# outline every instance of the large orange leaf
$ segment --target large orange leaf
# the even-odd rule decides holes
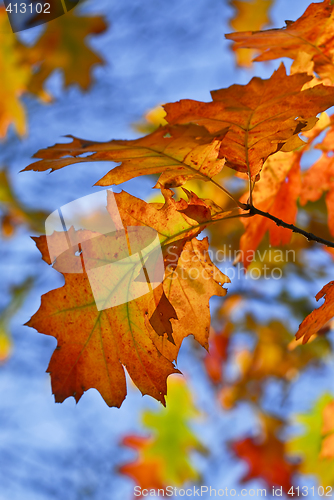
[[[334,314],[334,281],[331,281],[322,288],[315,297],[317,301],[322,298],[325,298],[325,302],[317,309],[313,310],[303,321],[300,325],[297,333],[296,334],[296,340],[303,338],[303,343],[305,343],[309,340],[311,336],[317,333],[327,322],[333,318]]]
[[[334,16],[333,12],[334,6],[332,0],[324,0],[323,2],[317,3],[313,3],[308,7],[303,15],[295,22],[288,21],[286,27],[279,29],[272,29],[264,31],[247,31],[239,33],[232,33],[224,36],[229,39],[235,42],[234,49],[243,48],[248,48],[255,49],[261,52],[259,56],[255,58],[255,61],[263,61],[285,57],[296,59],[304,55],[304,59],[311,60],[314,64],[314,71],[322,78],[329,78],[334,84],[334,50],[333,46],[334,26]]]
[[[298,135],[302,131],[308,130],[314,126],[317,120],[316,115],[334,104],[334,88],[320,85],[301,91],[304,84],[313,78],[306,74],[298,74],[287,76],[283,63],[273,74],[270,79],[265,80],[255,77],[246,85],[233,85],[228,88],[211,92],[213,101],[208,103],[189,100],[183,100],[165,105],[167,113],[166,120],[172,124],[180,124],[190,122],[205,126],[211,133],[224,133],[220,149],[219,157],[226,159],[226,165],[241,172],[248,173],[252,178],[256,177],[268,157],[280,150],[286,152],[291,151],[304,144]]]
[[[270,23],[269,12],[274,0],[231,0],[229,4],[237,10],[233,18],[230,22],[231,27],[236,31],[250,30],[255,31],[261,29]],[[238,65],[247,67],[251,66],[254,55],[254,51],[250,50],[232,47],[236,54],[236,58]]]
[[[178,371],[173,364],[184,336],[192,334],[205,347],[207,347],[210,320],[208,306],[209,299],[212,294],[224,296],[227,292],[221,285],[230,280],[213,266],[207,254],[207,240],[197,241],[193,239],[211,220],[210,210],[202,201],[191,195],[188,204],[185,200],[175,201],[170,191],[164,191],[165,204],[148,204],[124,192],[114,195],[124,227],[133,226],[149,226],[158,232],[166,269],[166,278],[163,284],[138,298],[122,304],[98,310],[86,271],[113,262],[118,254],[126,251],[126,243],[120,243],[120,250],[114,253],[115,236],[104,235],[96,236],[85,240],[85,265],[82,273],[81,258],[73,247],[58,257],[54,266],[64,274],[65,285],[44,295],[40,309],[27,324],[42,333],[57,337],[58,344],[48,367],[56,400],[60,402],[73,395],[77,401],[88,388],[97,388],[109,406],[120,406],[126,395],[124,365],[132,379],[144,395],[148,394],[164,403],[166,391],[166,380],[169,375]],[[46,237],[34,238],[44,259],[50,263],[50,257],[47,251]],[[106,289],[106,301],[112,291],[106,276],[102,284]],[[199,279],[193,279],[192,272],[198,268],[203,273]],[[55,246],[60,233],[53,232],[52,238]],[[74,230],[70,229],[70,239],[75,238]],[[138,270],[133,269],[134,277],[139,276]]]
[[[209,134],[205,128],[194,125],[172,127],[167,125],[142,138],[131,140],[115,140],[104,143],[96,143],[75,138],[68,144],[57,144],[49,148],[38,151],[34,156],[43,160],[29,165],[25,170],[44,171],[49,169],[56,170],[71,164],[89,161],[105,161],[122,162],[120,166],[114,168],[103,177],[97,184],[104,186],[116,184],[116,185],[138,176],[162,173],[155,187],[172,187],[181,185],[191,178],[198,178],[202,180],[208,180],[215,175],[220,172],[225,163],[223,159],[218,159],[219,149],[221,143],[220,139]]]
[[[271,156],[267,161],[262,171],[260,180],[256,184],[253,193],[253,203],[257,208],[289,223],[294,224],[297,213],[297,200],[300,193],[300,176],[299,155],[296,153],[282,153],[278,152],[275,156]],[[253,258],[255,251],[262,240],[266,232],[269,231],[270,237],[270,242],[272,246],[289,243],[292,235],[292,231],[278,226],[272,221],[257,215],[251,218],[241,220],[247,229],[240,239],[240,248],[242,252],[243,264],[247,268]],[[245,195],[241,201],[246,202],[248,195]]]

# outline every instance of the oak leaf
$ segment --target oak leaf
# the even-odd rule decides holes
[[[220,172],[225,163],[224,159],[218,159],[219,150],[221,142],[219,137],[212,136],[205,128],[194,125],[172,127],[167,125],[142,138],[131,140],[113,140],[109,142],[99,143],[83,140],[72,137],[72,142],[68,144],[57,144],[51,147],[39,151],[33,156],[44,159],[28,166],[24,170],[44,171],[50,169],[54,171],[71,164],[89,161],[105,161],[122,162],[120,166],[115,167],[95,184],[101,186],[116,185],[139,176],[161,173],[160,177],[155,187],[159,188],[181,186],[189,179],[196,178],[207,180]]]
[[[182,341],[186,336],[192,334],[203,346],[207,347],[209,328],[209,311],[201,314],[201,308],[208,309],[209,298],[213,293],[223,296],[227,292],[219,283],[229,282],[228,278],[218,271],[204,253],[208,242],[197,242],[193,239],[211,219],[210,209],[190,194],[189,203],[184,200],[177,202],[172,198],[172,193],[167,190],[164,194],[166,204],[148,204],[124,192],[114,195],[124,227],[135,226],[148,226],[157,231],[167,272],[165,282],[144,295],[116,306],[98,310],[94,298],[87,273],[92,268],[115,260],[112,235],[96,235],[84,238],[85,269],[82,273],[81,257],[75,253],[75,247],[70,248],[56,259],[54,267],[64,273],[65,285],[44,295],[40,309],[27,324],[42,333],[57,337],[58,343],[47,370],[51,373],[52,389],[58,403],[73,395],[77,402],[85,390],[96,388],[109,406],[120,406],[126,395],[124,365],[132,379],[144,395],[148,394],[165,403],[166,379],[172,373],[178,372],[173,364]],[[192,279],[189,270],[189,258],[194,256],[198,259],[192,266],[204,268],[206,273],[201,280]],[[47,248],[46,237],[35,238],[44,260],[51,263]],[[195,301],[200,300],[201,306],[191,322],[187,311],[193,312]],[[106,301],[112,292],[106,275],[103,285],[107,291]],[[72,242],[76,234],[72,228],[69,237]],[[138,265],[131,272],[140,275]],[[58,233],[54,232],[52,237],[57,243]],[[64,272],[65,264],[71,273]],[[124,253],[127,248],[124,242],[125,247],[119,250]],[[153,316],[157,309],[158,317]]]
[[[235,41],[234,49],[241,48],[249,48],[258,50],[262,53],[254,59],[256,61],[265,61],[284,57],[288,57],[295,60],[300,54],[304,54],[314,63],[314,72],[319,75],[322,79],[329,78],[334,84],[334,51],[332,41],[334,33],[333,23],[334,19],[333,10],[334,6],[330,0],[324,0],[323,2],[317,3],[312,3],[298,20],[294,22],[289,21],[285,27],[280,29],[273,29],[262,31],[249,31],[225,35],[227,39]]]
[[[278,151],[289,152],[305,144],[298,134],[312,128],[317,121],[316,115],[334,104],[334,88],[321,85],[301,91],[304,84],[313,78],[306,74],[286,75],[285,67],[282,63],[278,70],[266,81],[255,76],[247,85],[233,85],[228,88],[211,92],[213,101],[208,103],[191,100],[183,100],[163,106],[167,113],[166,120],[172,124],[194,123],[204,126],[213,134],[224,133],[218,157],[226,159],[226,165],[236,170],[247,174],[255,180],[268,157]]]
[[[303,338],[303,343],[305,343],[309,340],[311,336],[317,333],[327,322],[333,318],[334,314],[334,281],[331,281],[322,288],[315,297],[318,302],[320,298],[324,298],[325,302],[317,309],[313,310],[303,321],[300,325],[297,333],[296,334],[296,340]]]

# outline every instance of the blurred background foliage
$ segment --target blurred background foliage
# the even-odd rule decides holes
[[[246,275],[240,262],[234,262],[246,224],[233,218],[210,227],[206,232],[215,253],[217,266],[233,280],[225,300],[211,300],[212,320],[209,354],[187,338],[177,364],[187,378],[170,377],[167,410],[131,390],[121,410],[105,408],[98,393],[90,391],[76,408],[72,400],[55,406],[45,371],[55,341],[32,333],[22,326],[38,307],[41,294],[61,284],[61,277],[42,263],[30,237],[43,233],[45,217],[57,207],[90,192],[96,175],[107,171],[108,165],[90,164],[52,174],[19,173],[37,150],[70,133],[100,141],[112,138],[131,138],[146,134],[165,123],[162,103],[183,98],[209,99],[209,90],[247,81],[254,75],[266,78],[279,63],[270,62],[262,66],[251,64],[255,53],[245,48],[233,51],[222,35],[233,30],[257,30],[270,26],[282,26],[285,19],[299,17],[310,2],[304,0],[296,4],[283,0],[224,0],[167,2],[94,2],[87,0],[74,10],[42,26],[15,35],[11,33],[4,7],[0,7],[0,223],[1,227],[0,268],[1,283],[0,308],[0,500],[65,498],[74,499],[132,498],[134,484],[153,489],[200,484],[240,489],[245,482],[248,488],[282,486],[287,493],[292,485],[327,486],[334,485],[333,404],[333,335],[331,322],[305,345],[293,338],[298,325],[315,306],[314,296],[333,274],[332,252],[295,234],[287,245],[274,247],[266,228],[255,248],[258,252]],[[325,193],[298,207],[298,226],[330,240]],[[220,206],[229,209],[229,199],[212,185],[190,180],[185,186],[201,197],[213,199]],[[152,193],[153,178],[126,182],[126,190],[154,202],[162,200],[158,191]],[[318,136],[308,136],[310,146],[301,160],[305,170],[320,156],[316,146],[332,121],[324,115]],[[245,180],[225,168],[218,177],[240,199],[247,188]],[[264,263],[272,275],[281,279],[268,278],[263,273]],[[274,249],[281,250],[284,259],[276,260]],[[176,188],[177,197],[185,194]]]

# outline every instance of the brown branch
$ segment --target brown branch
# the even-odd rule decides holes
[[[324,239],[306,231],[295,226],[295,225],[287,223],[276,217],[272,215],[267,212],[263,212],[252,205],[246,204],[242,208],[249,211],[249,215],[251,216],[255,215],[259,215],[269,219],[276,223],[276,225],[289,229],[294,232],[302,235],[310,241],[315,241],[329,247],[334,248],[334,242]]]

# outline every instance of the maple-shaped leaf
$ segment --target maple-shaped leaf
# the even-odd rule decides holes
[[[157,412],[145,411],[142,416],[142,421],[145,428],[150,431],[150,435],[146,437],[136,436],[126,436],[121,443],[138,451],[138,458],[130,463],[122,465],[119,469],[121,473],[130,477],[143,489],[161,489],[166,490],[167,486],[181,487],[186,481],[196,481],[201,477],[189,457],[190,452],[195,451],[205,453],[206,451],[203,445],[191,429],[190,425],[194,419],[200,416],[192,400],[191,394],[184,381],[177,376],[168,382],[168,392],[166,409]]]
[[[219,138],[209,134],[205,128],[194,125],[187,126],[165,126],[142,138],[131,140],[113,140],[109,142],[99,143],[73,138],[72,143],[60,144],[39,151],[33,156],[44,159],[29,166],[23,170],[45,171],[49,169],[53,171],[71,164],[89,161],[105,161],[122,162],[120,166],[115,167],[95,184],[102,186],[117,185],[138,176],[162,173],[155,187],[164,188],[180,186],[193,177],[203,180],[208,180],[220,172],[225,162],[223,159],[218,159],[219,150],[221,142]]]
[[[249,467],[249,471],[242,479],[242,483],[249,481],[256,478],[262,478],[270,489],[274,486],[282,487],[284,492],[288,492],[292,485],[292,477],[296,470],[296,465],[288,462],[285,455],[285,444],[276,436],[282,425],[282,422],[274,418],[264,414],[261,419],[263,428],[262,434],[256,438],[247,438],[232,443],[232,448],[238,457],[246,461]]]
[[[32,78],[29,84],[29,91],[36,94],[40,94],[43,90],[43,86],[45,81],[55,69],[63,70],[65,87],[77,83],[82,89],[87,90],[91,82],[91,71],[93,66],[99,64],[103,64],[103,60],[86,44],[86,37],[93,34],[98,34],[102,33],[106,30],[107,26],[104,20],[101,16],[77,16],[73,10],[65,14],[46,24],[46,28],[42,35],[32,47],[27,47],[25,55],[30,64],[35,66],[35,70]]]
[[[133,298],[132,291],[134,281],[146,283],[141,263],[135,260],[126,271],[126,276],[131,279],[131,285],[118,276],[114,267],[109,271],[109,266],[128,256],[127,237],[123,234],[98,235],[94,234],[77,235],[72,227],[69,233],[70,242],[79,238],[84,256],[84,270],[75,245],[56,258],[54,267],[64,273],[65,285],[42,296],[42,306],[27,324],[42,333],[57,337],[58,344],[47,371],[51,373],[52,389],[58,403],[73,395],[77,402],[85,390],[96,387],[109,406],[120,406],[126,395],[126,385],[123,364],[141,392],[150,395],[163,403],[166,392],[166,378],[172,373],[178,373],[173,364],[183,338],[192,333],[203,346],[207,346],[209,314],[200,317],[200,309],[207,308],[211,292],[224,296],[226,292],[215,280],[222,284],[229,280],[217,270],[213,271],[211,261],[205,262],[201,255],[204,242],[194,242],[193,238],[211,221],[211,212],[205,204],[191,195],[189,203],[184,200],[177,202],[172,198],[172,191],[164,191],[165,203],[161,205],[148,204],[124,192],[114,195],[124,228],[140,226],[151,228],[158,234],[168,280],[148,291],[147,286],[143,295]],[[181,315],[179,321],[176,313],[186,300],[200,303],[196,328]],[[52,236],[34,238],[45,261],[51,262],[47,247],[60,245],[60,233],[54,232]],[[200,255],[199,266],[209,269],[203,279],[207,288],[189,275],[189,257]],[[122,304],[114,300],[114,290],[123,290],[124,298]],[[114,210],[113,197],[108,195],[108,210],[112,219]],[[177,279],[171,280],[168,273],[174,273],[179,280],[185,275],[182,291]],[[190,294],[192,286],[198,294]],[[208,280],[214,281],[214,285],[207,284]],[[183,251],[186,255],[186,260],[182,259]],[[120,250],[115,251],[115,243]]]
[[[324,298],[325,302],[317,309],[313,310],[303,321],[300,325],[297,333],[296,334],[296,340],[303,338],[303,343],[305,343],[309,340],[311,336],[317,333],[327,322],[333,318],[334,314],[334,281],[331,281],[322,288],[315,297],[318,302],[320,298]]]
[[[314,71],[322,78],[328,78],[334,83],[334,52],[332,40],[333,40],[334,30],[333,26],[334,16],[333,12],[334,6],[331,0],[324,0],[323,2],[317,3],[312,3],[298,20],[294,22],[289,21],[285,27],[281,29],[273,29],[262,31],[248,31],[240,33],[232,33],[224,36],[229,39],[235,41],[234,48],[251,48],[261,52],[261,54],[255,58],[255,61],[265,61],[285,57],[295,59],[303,53],[314,63]]]
[[[208,103],[191,100],[183,100],[165,105],[166,119],[171,124],[195,123],[204,126],[213,134],[224,133],[219,152],[219,158],[225,158],[227,166],[244,173],[255,179],[267,158],[278,151],[289,152],[304,144],[298,134],[303,131],[311,129],[317,121],[316,115],[334,104],[334,88],[318,85],[310,89],[301,90],[304,84],[313,78],[306,74],[286,75],[285,67],[282,63],[278,70],[267,80],[255,77],[246,85],[233,85],[228,88],[211,92],[213,101]]]
[[[323,394],[316,402],[313,407],[308,413],[295,415],[293,420],[297,423],[303,425],[304,431],[300,436],[294,437],[286,444],[287,450],[291,455],[300,457],[301,461],[298,467],[298,471],[303,474],[312,475],[316,477],[320,485],[327,487],[333,484],[334,480],[334,460],[322,456],[323,450],[324,429],[328,428],[325,424],[324,418],[326,409],[332,402],[333,396],[329,394]]]
[[[31,69],[23,59],[22,46],[18,41],[15,35],[11,31],[7,15],[5,8],[0,6],[0,71],[1,75],[0,82],[0,91],[1,95],[0,110],[0,139],[6,136],[9,126],[13,124],[18,134],[22,136],[26,133],[26,120],[24,107],[20,100],[21,97],[26,90],[31,77]]]
[[[298,153],[283,153],[279,152],[276,155],[269,157],[262,171],[260,180],[255,185],[253,192],[253,203],[257,208],[291,224],[294,224],[297,216],[297,200],[299,196],[301,187],[299,157]],[[291,230],[277,226],[274,222],[269,219],[265,219],[261,216],[255,215],[254,217],[241,220],[245,227],[245,232],[242,236],[240,242],[241,255],[243,256],[243,264],[246,269],[252,260],[256,250],[268,230],[270,237],[270,245],[275,246],[289,243],[291,239],[292,234]],[[247,202],[248,193],[242,197],[241,202]]]
[[[230,5],[236,9],[236,12],[233,18],[230,22],[231,27],[236,31],[250,30],[254,31],[259,30],[271,23],[269,16],[269,11],[273,3],[273,0],[230,0]],[[254,55],[254,51],[232,47],[236,54],[237,65],[248,67],[251,66]]]

